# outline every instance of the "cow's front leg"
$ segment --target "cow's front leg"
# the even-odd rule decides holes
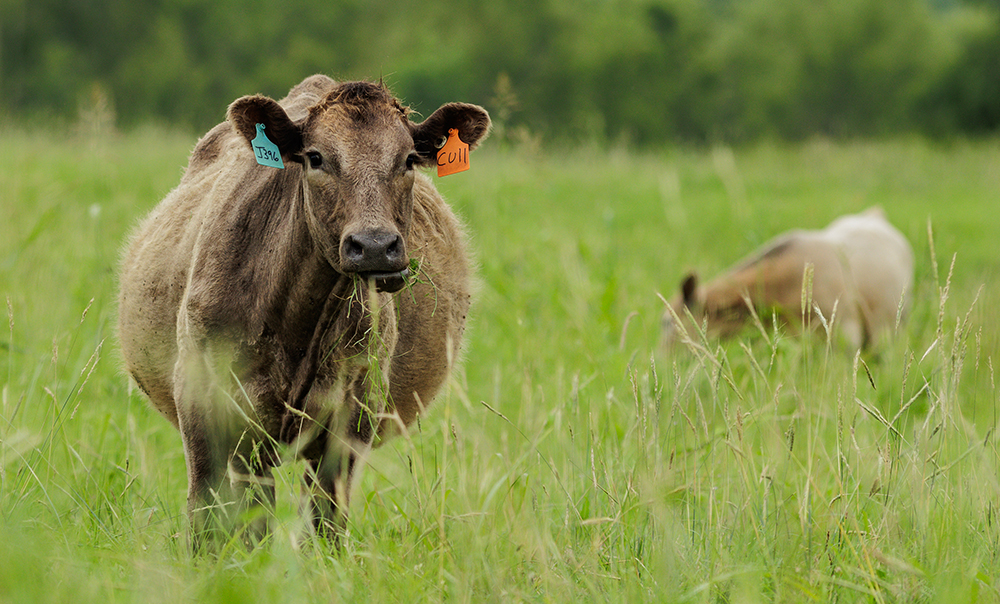
[[[305,484],[308,510],[316,535],[336,542],[345,529],[352,481],[355,474],[356,466],[362,454],[346,451],[335,452],[330,451],[319,460],[310,461],[305,474]]]
[[[240,429],[230,421],[221,422],[204,414],[180,414],[188,473],[188,512],[191,526],[193,550],[198,551],[210,549],[236,535],[249,547],[258,544],[268,532],[268,515],[274,510],[275,494],[274,480],[271,473],[276,457],[273,447],[255,438],[252,430]]]
[[[347,422],[336,422],[327,433],[317,449],[322,452],[318,459],[311,459],[305,475],[306,503],[316,535],[336,541],[345,530],[351,490],[360,466],[371,449],[376,427],[375,414],[351,396],[353,410]]]
[[[188,482],[187,507],[191,533],[191,545],[194,552],[198,553],[206,549],[214,549],[214,545],[223,542],[229,534],[232,524],[230,516],[234,511],[235,498],[227,470],[230,448],[225,443],[228,439],[219,433],[207,414],[195,409],[179,409],[179,422],[184,448]]]
[[[273,508],[274,488],[271,471],[276,459],[274,448],[261,433],[251,405],[227,368],[232,366],[227,357],[203,351],[180,357],[175,375],[175,396],[188,473],[188,511],[191,528],[191,542],[194,551],[212,550],[237,534],[248,546],[258,542],[267,531],[267,512]]]
[[[247,431],[229,461],[229,479],[236,506],[234,512],[236,529],[242,537],[245,545],[251,547],[261,542],[268,533],[269,517],[275,509],[275,485],[271,470],[277,463],[277,456],[274,447],[264,441],[250,439],[251,433]]]

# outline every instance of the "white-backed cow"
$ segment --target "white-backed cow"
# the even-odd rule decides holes
[[[887,221],[881,208],[875,207],[855,215],[841,216],[823,230],[795,230],[779,236],[720,276],[701,286],[693,272],[682,280],[680,291],[669,303],[671,307],[663,315],[663,337],[668,346],[676,342],[680,332],[675,316],[683,320],[689,312],[696,322],[705,324],[708,336],[728,337],[741,330],[751,319],[751,308],[765,321],[776,315],[786,324],[796,327],[805,319],[815,329],[823,323],[814,313],[817,308],[827,322],[832,320],[847,345],[855,349],[877,345],[895,326],[898,314],[907,310],[913,282],[913,252],[906,238]],[[805,318],[802,309],[803,288],[812,298],[806,302]],[[805,283],[807,265],[811,266],[812,284]]]

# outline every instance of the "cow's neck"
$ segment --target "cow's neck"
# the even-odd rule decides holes
[[[323,250],[315,240],[305,222],[300,195],[291,211],[286,241],[279,242],[278,249],[282,250],[282,279],[271,284],[266,303],[270,323],[276,323],[279,333],[288,334],[296,341],[287,343],[295,347],[305,346],[315,335],[316,327],[324,313],[334,312],[328,299],[338,297],[335,292],[345,288],[350,278],[339,273],[330,265]]]
[[[228,285],[234,305],[230,311],[237,322],[244,322],[251,340],[281,338],[283,346],[295,355],[295,350],[305,351],[329,294],[345,277],[334,270],[313,238],[307,225],[301,183],[292,173],[295,167],[290,165],[289,170],[245,189],[235,201],[223,232],[225,241],[205,242],[209,246],[228,251],[215,257],[222,257],[217,275]]]

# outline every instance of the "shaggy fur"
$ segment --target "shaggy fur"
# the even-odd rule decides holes
[[[860,214],[840,217],[822,231],[797,230],[780,236],[721,276],[702,286],[692,272],[682,281],[680,293],[672,299],[663,319],[663,336],[668,346],[677,341],[680,331],[675,318],[684,318],[689,311],[696,322],[705,324],[709,335],[725,338],[739,332],[751,319],[751,308],[765,321],[775,314],[785,323],[794,327],[800,326],[803,318],[802,303],[806,265],[812,265],[811,299],[804,317],[814,329],[823,324],[815,314],[816,306],[826,321],[833,320],[846,344],[855,349],[876,346],[893,328],[900,310],[907,312],[913,281],[913,252],[905,237],[888,222],[880,208],[872,208]]]
[[[119,331],[126,368],[156,409],[181,430],[189,478],[188,507],[196,546],[218,528],[225,535],[246,521],[252,538],[267,530],[262,514],[244,514],[274,499],[271,470],[288,450],[309,460],[306,482],[314,525],[319,532],[336,535],[344,521],[353,470],[374,441],[405,429],[434,397],[446,378],[460,343],[470,299],[470,268],[463,227],[426,177],[412,168],[434,165],[434,144],[455,127],[472,147],[487,134],[491,122],[485,110],[473,105],[448,103],[419,125],[408,120],[408,112],[382,85],[364,82],[338,83],[323,76],[311,76],[279,102],[260,95],[239,98],[229,107],[228,118],[197,143],[181,182],[140,225],[127,247],[121,270]],[[280,150],[286,170],[258,166],[250,144],[259,122]]]

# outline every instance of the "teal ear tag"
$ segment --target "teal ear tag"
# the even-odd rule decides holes
[[[250,142],[255,152],[255,157],[258,164],[275,168],[284,169],[284,166],[279,149],[272,141],[268,139],[264,132],[265,124],[256,123],[257,136]]]

